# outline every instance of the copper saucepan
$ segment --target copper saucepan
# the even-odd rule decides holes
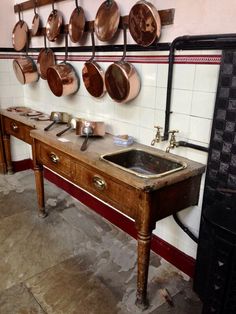
[[[79,77],[78,77],[76,72],[72,66],[72,65],[67,62],[68,54],[68,33],[66,33],[65,36],[66,47],[65,48],[65,57],[64,61],[56,65],[52,66],[50,66],[47,70],[47,78],[48,84],[50,88],[54,95],[58,97],[70,95],[76,93],[79,88]]]
[[[122,59],[119,61],[115,62],[109,66],[105,73],[105,82],[107,91],[110,97],[115,101],[121,103],[126,103],[130,101],[136,97],[139,93],[141,85],[139,76],[135,68],[132,64],[125,61],[126,56],[127,34],[127,25],[124,24],[124,51]]]
[[[80,119],[77,121],[76,128],[76,135],[83,136],[85,136],[85,138],[83,142],[81,147],[81,151],[85,151],[86,150],[88,145],[88,141],[89,137],[94,136],[103,137],[105,134],[105,125],[103,121],[92,121],[84,119]]]
[[[31,34],[34,36],[38,34],[39,33],[39,29],[41,24],[40,16],[39,15],[36,11],[37,1],[39,0],[34,0],[34,16],[32,21]]]
[[[101,41],[109,41],[113,38],[117,31],[120,19],[120,12],[119,8],[117,4],[114,0],[105,0],[101,5],[98,10],[96,14],[96,17],[94,23],[95,31],[97,38]]]
[[[97,62],[94,61],[95,55],[95,45],[94,34],[94,30],[91,30],[92,51],[92,57],[87,61],[86,61],[82,70],[82,75],[84,84],[88,92],[94,97],[102,97],[105,93],[106,89],[105,88],[104,76],[104,72]]]
[[[59,123],[65,123],[65,124],[69,122],[71,118],[71,115],[65,112],[51,112],[50,116],[50,120],[52,121],[48,126],[44,128],[44,131],[48,131],[54,124]]]
[[[131,9],[129,15],[129,27],[130,33],[134,40],[140,45],[146,47],[150,45],[159,39],[161,34],[161,22],[159,14],[157,10],[153,4],[145,0],[141,0],[134,5]]]
[[[78,6],[78,0],[75,0],[76,7],[73,11],[70,17],[68,28],[70,38],[73,43],[75,43],[79,42],[83,35],[85,26],[85,16],[83,8],[80,6]]]
[[[55,56],[53,51],[49,48],[47,48],[46,40],[46,36],[44,33],[44,48],[41,49],[38,56],[37,60],[38,70],[41,78],[45,80],[47,79],[47,71],[49,67],[55,65],[56,61],[55,60]]]
[[[58,10],[54,9],[54,0],[52,2],[52,10],[48,18],[46,25],[46,35],[49,41],[56,41],[58,38],[59,37],[63,21],[62,14]]]
[[[12,32],[12,41],[13,47],[16,51],[20,51],[24,49],[27,43],[28,39],[28,33],[29,31],[28,26],[21,18],[21,7],[19,3],[18,8],[18,12],[19,20],[15,25]]]
[[[76,129],[77,121],[79,119],[73,118],[71,118],[67,124],[67,127],[61,131],[56,134],[56,136],[60,137],[60,136],[69,130],[74,130]]]
[[[18,58],[13,60],[13,69],[15,73],[16,77],[21,84],[27,84],[35,82],[38,80],[39,76],[36,64],[32,58],[28,56],[28,43],[27,41],[26,48],[26,56],[24,57]]]

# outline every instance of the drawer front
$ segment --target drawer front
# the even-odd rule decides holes
[[[37,143],[36,148],[36,157],[38,161],[39,162],[44,165],[58,173],[73,181],[74,171],[74,163],[72,159],[67,155],[56,149],[52,148],[49,146],[45,144],[39,143]]]
[[[4,132],[10,135],[12,135],[19,139],[24,141],[30,144],[32,144],[32,139],[30,136],[30,132],[33,128],[29,126],[22,124],[22,123],[6,117],[3,117],[3,122]]]
[[[122,183],[116,182],[110,177],[103,173],[98,172],[83,166],[76,162],[75,183],[94,195],[113,206],[130,217],[135,219],[135,215],[137,208],[139,200],[141,201],[141,196],[138,190]]]

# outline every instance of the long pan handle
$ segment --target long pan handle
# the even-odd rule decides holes
[[[81,151],[85,151],[87,149],[87,145],[89,137],[89,133],[87,133],[86,138],[84,140],[80,149]]]
[[[71,126],[68,127],[56,134],[56,136],[60,137],[58,136],[60,136],[70,129],[71,129]]]
[[[53,121],[53,122],[48,125],[48,126],[44,128],[44,131],[48,131],[56,122],[57,121]]]

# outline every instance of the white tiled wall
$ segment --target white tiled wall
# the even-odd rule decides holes
[[[80,77],[81,83],[79,91],[73,96],[59,98],[53,95],[49,89],[46,81],[40,80],[34,84],[22,87],[15,81],[11,66],[12,61],[0,60],[0,75],[6,75],[6,81],[0,78],[1,103],[2,107],[13,104],[22,104],[23,100],[25,105],[50,113],[54,110],[66,111],[78,116],[104,120],[107,126],[107,131],[113,134],[122,134],[127,133],[135,137],[138,142],[149,145],[155,134],[154,125],[164,126],[168,64],[134,64],[141,78],[141,90],[139,96],[129,104],[119,104],[112,101],[107,94],[102,99],[96,99],[90,96],[84,86],[81,78],[82,62],[76,62],[72,63]],[[219,65],[175,64],[174,69],[172,99],[170,129],[178,129],[177,140],[188,140],[199,145],[208,146],[218,78]],[[193,242],[176,224],[171,217],[158,222],[154,233],[194,258],[196,253],[196,246]],[[201,209],[201,200],[199,205],[182,211],[180,215],[184,221],[194,233],[198,234]],[[172,152],[200,162],[206,163],[207,157],[206,153],[187,148],[180,147],[173,150]],[[168,143],[163,142],[155,146],[164,150]],[[104,62],[99,64],[104,70],[108,67],[109,63]],[[13,158],[17,159],[22,154],[15,152]],[[194,52],[198,54],[203,52]],[[201,190],[203,190],[203,182]]]

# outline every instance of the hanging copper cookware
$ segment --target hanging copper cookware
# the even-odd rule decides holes
[[[41,78],[45,80],[47,79],[47,71],[49,67],[55,65],[55,56],[53,51],[49,48],[47,48],[46,40],[46,36],[44,33],[44,48],[41,49],[37,60],[38,70]]]
[[[28,56],[28,43],[27,41],[26,48],[26,55],[25,57],[21,57],[13,60],[13,69],[15,73],[16,77],[21,84],[27,84],[35,82],[38,80],[39,76],[37,69],[37,67],[34,61],[31,57]]]
[[[76,7],[73,11],[70,17],[68,28],[69,32],[70,40],[75,43],[79,42],[81,39],[83,35],[85,26],[85,16],[83,8],[80,6],[78,6],[78,0],[75,0]]]
[[[63,96],[65,96],[73,94],[79,89],[79,77],[78,77],[76,72],[72,66],[72,65],[67,62],[68,54],[68,33],[66,33],[65,36],[65,57],[64,61],[60,63],[53,66],[50,66],[47,71],[47,78],[48,84],[50,88],[54,95],[58,97]]]
[[[97,12],[96,17],[94,23],[95,31],[97,38],[101,41],[109,41],[113,38],[117,31],[120,19],[120,13],[119,8],[117,4],[114,0],[107,0],[102,3]]]
[[[145,0],[141,0],[134,5],[131,9],[129,15],[129,27],[130,33],[134,40],[141,46],[146,47],[157,41],[160,37],[161,33],[161,22],[159,14],[157,10],[153,4]]]
[[[46,35],[49,41],[56,41],[58,38],[60,34],[63,21],[62,15],[58,10],[54,9],[54,0],[52,2],[52,10],[48,18],[46,25]]]
[[[34,0],[34,16],[32,21],[31,34],[34,36],[38,34],[39,33],[39,29],[41,24],[40,16],[39,15],[36,11],[37,1],[39,0]]]
[[[94,30],[91,31],[92,51],[92,57],[87,61],[86,61],[82,70],[82,75],[84,84],[88,92],[94,97],[102,97],[106,91],[105,86],[104,77],[104,73],[102,69],[97,62],[94,61],[95,55],[95,45],[94,34]]]
[[[28,33],[29,31],[28,26],[21,18],[21,7],[22,6],[18,5],[18,12],[19,20],[15,25],[12,32],[12,41],[13,47],[16,51],[20,51],[24,49],[26,45],[28,38]]]
[[[130,101],[136,97],[139,93],[141,84],[140,82],[140,78],[135,68],[132,64],[125,61],[126,56],[127,34],[127,25],[124,25],[124,49],[123,56],[120,61],[115,62],[109,66],[105,73],[105,82],[107,91],[110,97],[115,101],[121,103],[126,103]]]

